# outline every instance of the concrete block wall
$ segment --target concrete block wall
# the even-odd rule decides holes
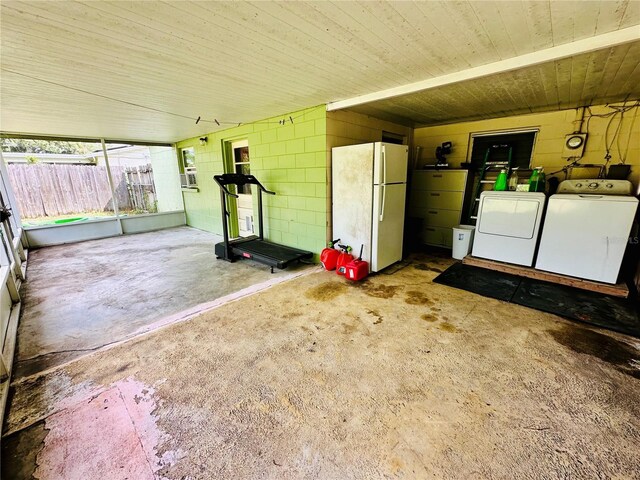
[[[326,161],[327,167],[327,178],[326,182],[327,198],[327,218],[328,222],[327,241],[338,236],[338,231],[334,234],[331,227],[332,200],[331,191],[331,151],[334,147],[381,141],[383,132],[387,132],[406,137],[407,144],[411,146],[413,134],[413,128],[387,121],[350,111],[332,111],[327,113],[327,133],[326,137],[327,149]]]
[[[416,128],[414,132],[414,145],[423,147],[422,163],[435,163],[435,148],[445,141],[453,141],[453,151],[447,158],[452,166],[459,167],[461,162],[469,160],[472,146],[471,135],[475,133],[496,132],[518,129],[537,128],[539,130],[534,147],[531,167],[543,166],[547,173],[559,170],[569,162],[561,157],[566,135],[574,132],[579,124],[575,122],[577,113],[575,109],[459,123],[432,127]],[[613,141],[611,165],[619,163],[621,156],[626,156],[626,163],[632,166],[632,172],[629,178],[637,188],[640,181],[640,117],[639,107],[626,113],[619,131],[619,141]],[[580,163],[585,164],[603,164],[607,143],[611,144],[620,117],[619,114],[609,127],[608,139],[604,139],[610,118],[593,117],[589,123],[588,136],[584,155]],[[583,178],[594,175],[595,169],[581,170],[575,169],[573,178]],[[600,115],[612,112],[612,108],[602,105],[591,107],[593,114]],[[582,132],[586,131],[588,113],[586,113]],[[563,181],[564,175],[559,173],[558,178]]]
[[[277,192],[276,196],[264,196],[265,237],[271,241],[319,253],[325,245],[327,224],[327,201],[326,180],[327,176],[326,113],[325,105],[321,105],[252,123],[207,134],[208,140],[207,145],[201,146],[197,137],[178,142],[177,148],[194,147],[196,160],[198,191],[183,191],[183,195],[188,225],[222,235],[222,221],[218,186],[213,179],[213,175],[225,172],[223,150],[226,142],[248,139],[251,171],[266,188]],[[284,119],[284,125],[279,123]]]

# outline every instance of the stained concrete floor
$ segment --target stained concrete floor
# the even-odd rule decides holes
[[[7,478],[92,478],[245,479],[483,478],[510,479],[598,478],[637,479],[640,471],[640,346],[636,339],[563,320],[559,317],[432,283],[433,278],[451,263],[449,259],[416,256],[404,267],[354,285],[330,272],[308,274],[87,356],[52,371],[15,382],[3,443],[2,468]]]
[[[164,320],[172,322],[172,316],[204,304],[266,282],[280,281],[303,268],[297,266],[271,274],[269,268],[252,261],[244,261],[231,264],[215,259],[213,245],[223,239],[219,236],[187,227],[182,227],[154,232],[45,248],[29,252],[28,280],[23,287],[23,311],[19,326],[16,365],[13,377],[19,378],[56,366],[107,345],[125,339],[152,328]]]

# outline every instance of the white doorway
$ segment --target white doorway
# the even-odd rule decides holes
[[[254,234],[254,218],[252,192],[251,185],[238,186],[237,212],[238,226],[238,232],[240,237],[246,237]],[[250,174],[250,160],[248,140],[234,141],[231,145],[232,149],[233,171],[240,174]]]

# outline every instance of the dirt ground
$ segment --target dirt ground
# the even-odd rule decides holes
[[[556,316],[432,283],[433,278],[450,264],[452,260],[419,255],[400,267],[355,285],[329,272],[318,272],[275,285],[269,289],[79,359],[50,372],[15,381],[3,444],[2,469],[7,478],[79,478],[258,479],[345,479],[398,478],[473,479],[640,478],[640,345],[636,339],[570,322]],[[117,454],[130,445],[127,456]]]

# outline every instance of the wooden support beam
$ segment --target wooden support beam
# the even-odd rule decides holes
[[[518,276],[535,279],[601,293],[618,297],[627,298],[629,294],[628,286],[624,283],[614,285],[582,279],[534,269],[534,268],[516,265],[484,259],[468,255],[462,260],[463,264],[502,272]]]
[[[546,63],[624,44],[640,40],[640,30],[637,25],[564,44],[530,53],[436,77],[404,85],[333,102],[327,104],[327,111],[333,111],[431,89],[464,81],[476,79]]]

